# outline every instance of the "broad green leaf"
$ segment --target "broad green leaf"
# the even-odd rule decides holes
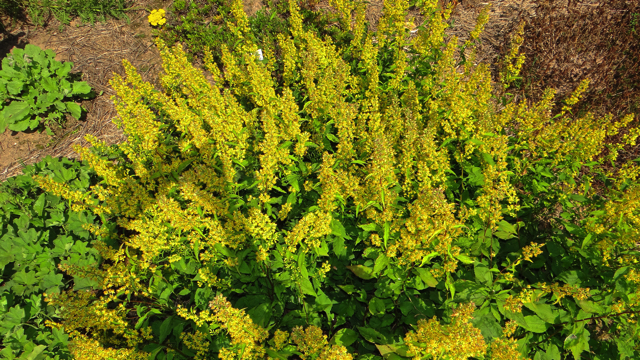
[[[44,77],[42,81],[41,82],[42,86],[47,92],[52,93],[57,93],[58,91],[58,85],[53,78],[48,77]]]
[[[542,333],[546,332],[549,326],[546,322],[539,317],[534,315],[532,316],[524,316],[526,324],[525,329],[532,332],[537,333]]]
[[[91,91],[91,87],[89,86],[87,82],[82,81],[80,82],[74,82],[72,85],[72,95],[87,94]]]
[[[250,316],[254,323],[261,327],[266,328],[269,324],[270,320],[272,316],[272,308],[271,303],[263,303],[248,311],[248,315]]]
[[[331,339],[330,342],[331,345],[345,346],[346,347],[351,345],[358,339],[359,335],[357,332],[349,328],[344,328],[337,331]]]
[[[372,274],[373,270],[369,267],[368,267],[361,265],[354,265],[350,266],[346,266],[347,268],[348,269],[352,271],[355,275],[365,280],[369,280],[373,278]]]
[[[456,255],[455,258],[465,264],[473,264],[474,262],[474,260],[470,257],[466,255],[460,254],[458,255]]]
[[[167,337],[171,332],[172,330],[171,324],[174,316],[170,316],[164,320],[161,325],[159,331],[159,342],[162,343]]]
[[[34,209],[36,213],[40,216],[44,215],[43,214],[44,207],[45,203],[45,195],[43,192],[34,203]]]
[[[288,356],[282,354],[272,349],[266,348],[265,350],[268,356],[274,359],[285,360],[289,359],[288,358]]]
[[[24,86],[24,82],[18,80],[14,80],[7,83],[7,89],[10,94],[15,96],[19,95],[22,91]]]
[[[330,225],[332,232],[333,235],[344,238],[348,239],[351,238],[347,236],[346,231],[343,225],[336,219],[332,219]]]
[[[380,315],[385,313],[386,307],[385,303],[383,300],[376,297],[374,297],[370,300],[369,305],[369,310],[371,314],[376,315]]]
[[[384,269],[389,263],[389,259],[385,254],[381,253],[380,253],[375,261],[375,263],[372,274],[374,276]]]
[[[589,351],[589,332],[584,328],[582,328],[576,332],[571,334],[565,338],[564,345],[565,349],[570,350],[575,360],[580,360],[583,351]]]
[[[588,313],[596,314],[600,314],[604,313],[605,309],[599,304],[595,302],[588,300],[576,300],[576,302],[581,309]]]
[[[80,119],[82,111],[81,107],[77,104],[74,102],[65,102],[66,108],[76,120]]]
[[[359,330],[360,335],[362,335],[364,339],[372,343],[377,344],[387,344],[388,342],[385,337],[385,336],[380,333],[374,329],[367,327],[358,327],[358,332]]]
[[[486,286],[491,286],[493,282],[493,276],[487,265],[480,263],[475,263],[474,268],[474,272],[476,280],[481,284],[485,285]]]
[[[559,322],[559,312],[550,305],[546,303],[542,302],[536,302],[532,303],[525,303],[525,306],[538,315],[541,319],[550,324],[555,324]]]
[[[472,319],[471,322],[476,328],[480,329],[481,332],[486,341],[502,336],[502,328],[493,315],[489,311],[482,315]]]
[[[28,103],[21,101],[13,101],[7,106],[3,110],[4,116],[6,121],[8,125],[15,124],[24,120],[29,116],[31,108]],[[22,130],[15,130],[18,131],[24,131]]]
[[[43,351],[47,349],[47,346],[43,345],[37,345],[25,358],[25,360],[33,360],[42,359],[43,357],[39,355],[41,355]]]
[[[424,268],[417,268],[413,270],[415,270],[420,278],[424,283],[430,287],[434,287],[438,285],[439,281],[435,279],[429,270]]]

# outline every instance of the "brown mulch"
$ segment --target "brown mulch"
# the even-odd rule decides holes
[[[121,60],[126,59],[136,67],[143,79],[159,87],[157,77],[161,69],[161,63],[158,51],[153,43],[151,34],[152,30],[147,21],[148,12],[144,10],[128,12],[131,22],[111,19],[104,23],[88,24],[79,24],[75,22],[59,31],[60,25],[54,20],[44,29],[24,24],[9,31],[13,36],[5,36],[0,43],[0,54],[3,58],[7,48],[15,46],[22,47],[28,43],[53,50],[57,54],[56,59],[60,61],[72,61],[74,65],[72,72],[81,72],[83,80],[88,82],[95,91],[102,94],[93,99],[80,103],[87,110],[85,119],[78,121],[70,118],[63,128],[54,129],[56,134],[53,138],[39,132],[17,133],[7,130],[0,137],[0,181],[20,173],[23,164],[32,164],[47,156],[78,158],[72,147],[76,144],[87,146],[84,136],[90,134],[109,144],[119,143],[125,140],[123,133],[112,123],[112,119],[117,116],[114,105],[110,97],[115,94],[108,82],[114,73],[125,75]],[[159,7],[157,3],[148,7],[152,9]],[[145,3],[137,2],[139,6],[144,7]]]

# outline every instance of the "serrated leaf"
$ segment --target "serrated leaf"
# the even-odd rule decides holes
[[[7,106],[3,109],[3,113],[6,121],[9,125],[18,123],[24,120],[29,117],[30,111],[31,109],[28,103],[21,101],[13,101]],[[14,130],[17,131],[24,131],[22,130]]]
[[[23,82],[18,80],[14,80],[9,82],[8,82],[6,86],[7,90],[10,94],[15,96],[19,95],[22,91],[24,86]]]
[[[491,286],[493,282],[493,276],[487,265],[480,263],[476,263],[474,267],[474,272],[477,282],[486,286]]]

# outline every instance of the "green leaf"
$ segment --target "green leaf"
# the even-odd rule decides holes
[[[534,315],[535,316],[525,316],[524,319],[525,317],[526,326],[524,326],[526,330],[536,333],[542,333],[546,332],[549,326],[548,324],[539,317]]]
[[[364,339],[372,343],[377,344],[387,344],[387,341],[384,335],[383,335],[374,329],[367,327],[358,327],[358,332],[359,330],[360,335],[362,335]]]
[[[288,358],[288,356],[282,354],[272,349],[266,349],[266,352],[268,356],[274,359],[287,360]]]
[[[153,315],[157,315],[161,314],[161,311],[157,309],[154,308],[150,310],[141,317],[140,318],[136,324],[135,327],[136,330],[140,329],[148,318]]]
[[[374,276],[384,269],[389,263],[389,258],[385,255],[386,254],[380,253],[375,261],[375,263],[372,274]]]
[[[493,315],[489,312],[472,319],[471,322],[476,328],[480,329],[483,336],[487,342],[502,335],[502,328]]]
[[[5,107],[3,111],[6,122],[10,125],[15,124],[24,120],[29,117],[30,111],[31,109],[28,103],[21,101],[12,101],[9,105]],[[14,130],[17,131],[24,131],[22,130]]]
[[[87,94],[91,91],[91,87],[89,86],[87,82],[81,81],[83,82],[74,82],[72,85],[72,95]]]
[[[581,249],[583,249],[588,246],[593,242],[592,235],[590,232],[583,240],[581,247]]]
[[[263,303],[259,305],[248,311],[248,315],[250,316],[254,323],[261,327],[266,328],[269,324],[270,320],[272,316],[272,307],[270,303]]]
[[[372,274],[373,270],[369,267],[368,267],[361,265],[355,265],[351,266],[346,266],[347,268],[348,269],[352,271],[355,275],[365,280],[369,280],[373,278]]]
[[[167,336],[171,334],[172,329],[171,324],[174,316],[170,316],[164,320],[161,325],[159,331],[159,342],[162,343],[167,337]]]
[[[369,305],[369,310],[371,314],[376,315],[381,315],[385,313],[386,309],[385,303],[383,300],[376,297],[374,297],[370,300]]]
[[[583,351],[589,351],[589,341],[590,333],[584,328],[582,328],[576,332],[571,334],[565,338],[564,345],[565,349],[570,350],[575,360],[580,360]]]
[[[337,331],[331,339],[330,342],[331,345],[345,346],[346,347],[352,344],[358,339],[359,335],[357,332],[349,328],[344,328]]]
[[[44,207],[45,203],[45,195],[43,192],[34,203],[34,209],[39,216],[42,216],[43,214]]]
[[[303,295],[304,294],[315,296],[316,296],[316,292],[315,292],[312,284],[308,277],[305,277],[300,280],[300,287],[302,291]]]
[[[45,349],[47,349],[47,346],[43,345],[37,345],[25,358],[25,360],[32,360],[41,359],[44,358],[40,356]]]
[[[600,314],[604,313],[604,308],[599,304],[595,302],[588,300],[576,300],[576,302],[581,309],[588,313],[596,314]]]
[[[66,108],[76,120],[80,119],[82,111],[81,107],[79,105],[74,102],[66,102],[64,103],[66,107]]]
[[[16,80],[14,80],[7,83],[7,91],[12,95],[16,96],[20,94],[22,92],[24,84],[22,81]]]
[[[485,285],[486,286],[491,286],[493,282],[493,278],[492,274],[487,265],[480,263],[475,263],[474,270],[476,280],[481,284]]]
[[[420,278],[424,283],[430,287],[435,287],[438,285],[439,281],[435,279],[429,270],[424,268],[417,268],[413,270],[415,270]]]
[[[333,235],[344,238],[349,239],[350,239],[350,237],[346,235],[346,231],[343,225],[336,219],[332,219],[330,226]]]
[[[465,264],[473,264],[474,262],[474,260],[470,257],[466,255],[460,254],[458,255],[456,255],[455,258]]]
[[[550,305],[546,303],[542,302],[535,302],[533,303],[525,303],[525,306],[532,311],[536,313],[541,319],[550,324],[555,324],[559,322],[560,313]]]

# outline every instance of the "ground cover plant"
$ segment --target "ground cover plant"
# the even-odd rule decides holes
[[[70,208],[69,203],[58,196],[46,193],[34,183],[33,176],[37,174],[49,176],[68,185],[72,190],[85,191],[95,180],[95,174],[86,165],[66,159],[56,159],[49,157],[34,165],[26,167],[23,175],[13,177],[0,184],[0,291],[0,326],[2,337],[2,349],[0,355],[3,359],[72,359],[68,349],[68,337],[63,330],[47,326],[46,321],[60,320],[60,309],[47,304],[44,300],[44,293],[54,293],[70,289],[81,290],[90,289],[97,284],[90,279],[66,275],[58,266],[84,266],[98,262],[98,252],[91,247],[91,240],[96,238],[84,228],[93,223],[96,216],[86,211],[75,212]]]
[[[521,62],[516,50],[509,56],[499,86],[493,89],[487,65],[475,65],[474,50],[486,13],[467,43],[444,42],[443,33],[450,10],[438,10],[434,1],[424,3],[425,25],[409,40],[404,16],[408,2],[388,3],[376,34],[365,32],[364,7],[355,3],[333,2],[339,13],[354,17],[339,25],[352,35],[348,46],[335,46],[334,41],[304,28],[295,2],[290,3],[289,31],[277,37],[277,51],[265,51],[261,61],[240,1],[233,3],[230,30],[238,46],[221,48],[221,69],[210,52],[204,58],[212,83],[189,62],[184,51],[158,42],[164,61],[163,92],[143,82],[127,62],[127,78],[114,77],[120,124],[129,136],[128,142],[110,148],[93,139],[94,149],[78,149],[102,181],[85,192],[70,188],[50,176],[34,176],[39,185],[68,200],[76,211],[88,211],[101,219],[91,231],[106,243],[94,243],[105,262],[67,268],[69,275],[95,279],[99,290],[50,293],[47,304],[62,307],[57,327],[72,337],[69,350],[76,358],[264,358],[347,359],[402,358],[555,359],[566,358],[613,359],[637,357],[637,263],[638,167],[633,160],[612,171],[602,167],[623,145],[635,143],[637,128],[620,137],[621,144],[603,142],[631,120],[631,115],[618,122],[570,113],[589,83],[578,88],[557,117],[550,116],[552,91],[537,103],[512,103],[501,90],[516,78]]]
[[[66,114],[70,113],[75,119],[80,119],[83,109],[73,100],[82,99],[88,99],[96,95],[85,81],[78,81],[78,74],[71,74],[72,62],[60,62],[55,59],[55,54],[51,49],[43,50],[33,44],[27,44],[25,49],[16,48],[2,60],[2,66],[0,70],[0,133],[4,132],[6,128],[15,131],[33,130],[43,126],[49,134],[53,135],[50,127],[55,124],[60,125],[64,124]]]

